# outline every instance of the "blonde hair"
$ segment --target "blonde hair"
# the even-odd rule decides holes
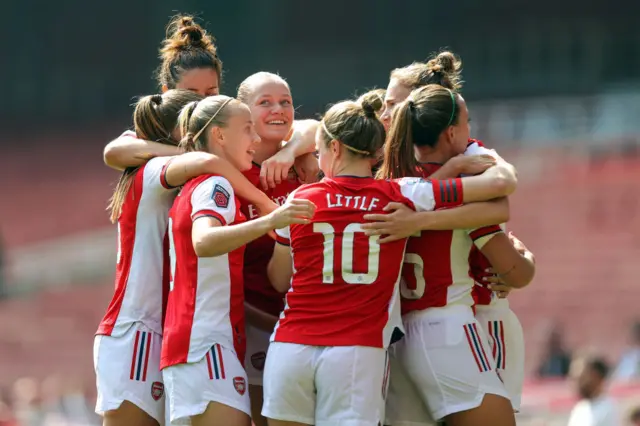
[[[140,98],[136,105],[133,115],[134,127],[137,138],[169,145],[177,146],[178,142],[172,135],[177,126],[178,116],[182,108],[190,102],[196,102],[203,98],[199,95],[187,90],[174,89],[168,91],[161,95],[151,95]],[[112,223],[116,223],[120,216],[124,202],[133,184],[134,176],[140,167],[131,167],[124,170],[117,183],[107,209],[109,210]]]
[[[237,93],[237,99],[242,102],[247,104],[252,96],[254,87],[257,82],[263,80],[270,80],[274,81],[281,82],[290,90],[289,84],[280,76],[276,74],[269,72],[261,71],[251,75],[241,82],[238,88]]]
[[[207,151],[209,129],[213,127],[226,127],[229,119],[233,111],[233,107],[242,104],[236,99],[223,95],[217,95],[208,97],[198,102],[191,102],[182,109],[178,118],[178,124],[181,131],[182,139],[179,144],[185,152],[198,151]]]
[[[386,89],[373,89],[361,95],[356,102],[361,103],[367,103],[371,105],[374,110],[376,114],[380,114],[381,111],[384,105],[384,100],[386,93]]]
[[[412,90],[430,84],[437,84],[454,91],[461,90],[463,82],[461,76],[462,63],[459,57],[448,51],[443,51],[433,56],[425,63],[415,62],[410,65],[400,68],[395,69],[390,73],[390,78],[398,80],[401,84],[412,89]]]
[[[385,139],[385,132],[384,127],[377,117],[373,106],[366,101],[361,103],[352,101],[343,101],[333,106],[327,111],[322,119],[321,124],[323,131],[323,137],[325,144],[329,144],[332,140],[337,140],[349,151],[355,155],[367,158],[375,158]]]

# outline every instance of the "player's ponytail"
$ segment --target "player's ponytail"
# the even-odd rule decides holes
[[[414,146],[421,147],[427,146],[432,148],[436,146],[441,134],[450,126],[457,124],[460,111],[458,104],[458,95],[453,91],[442,86],[433,84],[414,90],[411,94],[396,110],[384,151],[384,161],[378,173],[378,178],[399,178],[413,176],[417,176],[417,163],[415,159]]]
[[[184,152],[191,152],[195,151],[195,143],[193,139],[194,134],[189,131],[189,124],[194,111],[198,105],[199,101],[195,101],[186,105],[181,111],[178,118],[178,127],[180,132],[181,138],[179,145]]]
[[[394,117],[384,149],[384,157],[383,162],[377,174],[377,178],[388,179],[416,176],[417,163],[415,157],[413,143],[413,115],[415,111],[415,105],[413,100],[410,98],[400,104],[394,113]]]
[[[186,90],[170,90],[161,95],[151,95],[140,98],[136,105],[133,116],[135,132],[137,138],[158,143],[177,146],[178,142],[174,135],[177,125],[179,112],[187,103],[201,99],[199,95]],[[113,223],[117,222],[127,195],[131,189],[138,167],[126,168],[119,179],[107,208],[110,212],[110,218]]]

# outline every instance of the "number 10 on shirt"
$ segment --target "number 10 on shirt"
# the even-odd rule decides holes
[[[341,240],[342,247],[342,253],[339,271],[343,281],[348,284],[371,284],[377,280],[379,274],[380,246],[378,241],[379,236],[368,236],[367,273],[357,273],[353,271],[354,247],[355,233],[364,233],[360,223],[351,223],[345,227],[341,238],[337,238],[339,245]],[[335,229],[330,223],[313,223],[313,232],[320,233],[324,236],[323,255],[323,283],[328,284],[334,283],[334,258],[335,254],[334,247],[336,243]],[[363,254],[358,253],[361,257]]]

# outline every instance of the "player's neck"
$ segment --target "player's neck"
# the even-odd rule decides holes
[[[428,147],[416,147],[414,151],[416,156],[416,160],[420,163],[434,163],[443,164],[447,162],[450,158],[450,156],[440,150],[436,150],[432,148]]]
[[[353,164],[338,165],[334,171],[333,175],[336,177],[343,176],[368,177],[372,177],[372,172],[370,164],[367,162],[358,162]]]
[[[275,141],[262,139],[256,148],[253,161],[257,164],[260,164],[274,155],[280,150],[282,145],[282,141],[277,140]]]

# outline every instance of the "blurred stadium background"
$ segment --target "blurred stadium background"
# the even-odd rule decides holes
[[[95,394],[92,355],[93,334],[112,294],[116,239],[104,208],[118,174],[102,164],[102,147],[130,125],[134,97],[157,91],[151,75],[157,64],[156,55],[168,18],[177,11],[197,13],[217,39],[225,70],[222,93],[234,95],[238,82],[257,70],[277,71],[290,82],[300,117],[313,117],[328,104],[375,87],[386,87],[390,69],[423,59],[440,47],[449,47],[463,58],[466,96],[472,116],[472,133],[517,165],[521,184],[513,199],[511,228],[537,256],[538,274],[532,286],[509,297],[526,333],[528,377],[519,425],[564,425],[577,394],[566,376],[570,357],[584,352],[601,354],[615,367],[624,358],[633,364],[628,371],[619,370],[610,390],[624,413],[640,403],[640,357],[640,335],[632,339],[633,324],[640,320],[640,39],[637,25],[640,3],[593,0],[459,0],[452,4],[433,0],[397,2],[368,0],[305,2],[295,0],[218,2],[157,0],[153,3],[119,0],[99,3],[74,0],[54,3],[34,0],[4,3],[1,80],[6,83],[0,107],[2,122],[0,180],[5,183],[0,206],[0,425],[73,425],[98,424],[93,412]]]

